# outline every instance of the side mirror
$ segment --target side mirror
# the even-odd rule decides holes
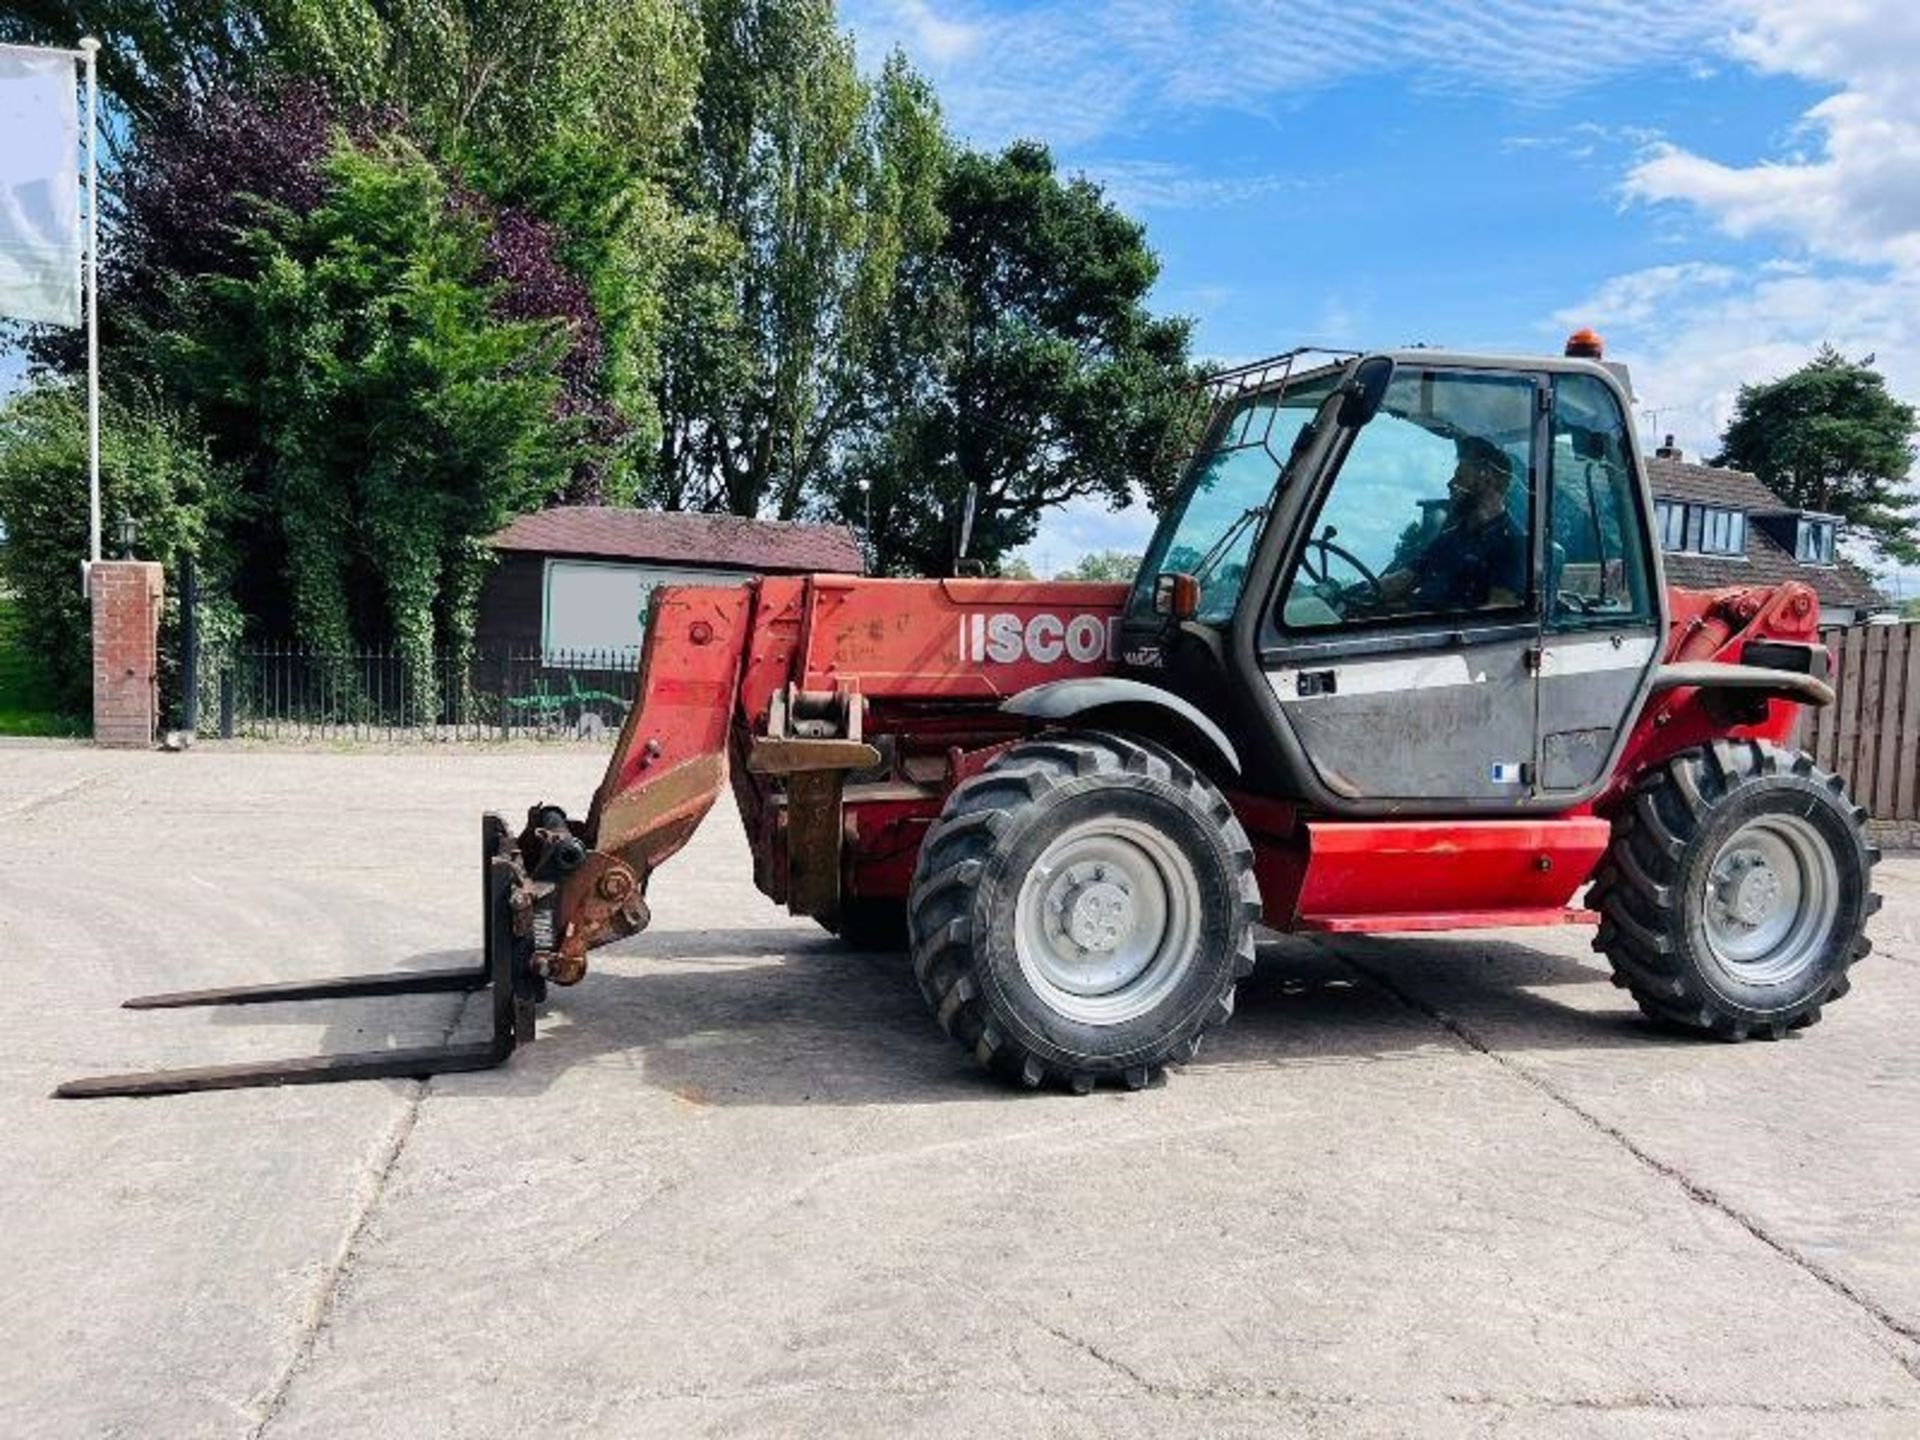
[[[1337,417],[1338,424],[1346,428],[1358,428],[1368,423],[1378,413],[1393,374],[1394,363],[1385,357],[1375,356],[1362,360],[1343,386],[1341,402]]]
[[[1199,611],[1200,587],[1195,576],[1180,572],[1170,572],[1158,575],[1155,580],[1153,596],[1153,608],[1156,613],[1181,622],[1190,619]]]

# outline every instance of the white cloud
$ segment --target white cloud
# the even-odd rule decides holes
[[[1807,150],[1748,165],[1731,165],[1674,145],[1656,145],[1627,176],[1626,191],[1633,199],[1689,205],[1733,237],[1775,235],[1815,255],[1847,262],[1920,268],[1920,85],[1920,8],[1910,0],[1838,0],[1816,5],[1803,0],[1746,0],[1747,19],[1728,42],[1734,54],[1756,68],[1838,88],[1837,92],[1807,111],[1799,129]]]
[[[982,26],[940,16],[926,0],[893,0],[891,8],[896,20],[905,30],[915,51],[938,63],[950,63],[962,60],[978,48],[984,33]]]
[[[979,0],[843,0],[841,7],[870,59],[899,44],[935,81],[957,131],[977,143],[990,145],[1029,135],[1068,149],[1113,135],[1145,133],[1172,117],[1216,110],[1260,113],[1362,74],[1397,74],[1426,90],[1491,92],[1544,101],[1653,64],[1687,65],[1729,25],[1724,1],[1651,7],[1633,0],[1378,0],[1050,0],[1004,9]]]
[[[1124,211],[1136,212],[1160,209],[1216,209],[1245,203],[1285,190],[1309,188],[1310,181],[1272,173],[1201,175],[1184,166],[1156,160],[1090,160],[1079,168],[1102,187],[1107,196]]]
[[[1644,269],[1614,277],[1582,302],[1557,312],[1554,318],[1563,328],[1598,323],[1639,328],[1663,323],[1674,299],[1698,296],[1704,292],[1723,290],[1739,282],[1741,273],[1728,266],[1701,262],[1685,262]]]
[[[1711,453],[1730,418],[1739,385],[1777,378],[1804,364],[1823,343],[1855,356],[1872,353],[1898,394],[1920,394],[1920,277],[1752,271],[1689,263],[1616,276],[1584,300],[1557,313],[1551,331],[1558,336],[1567,325],[1590,323],[1608,339],[1610,357],[1629,363],[1639,405],[1660,412],[1659,432],[1673,431],[1690,453]],[[1699,283],[1686,283],[1689,274],[1706,277]]]
[[[1105,551],[1143,554],[1157,519],[1141,498],[1121,511],[1110,510],[1104,502],[1086,497],[1064,502],[1046,513],[1034,541],[1015,552],[1032,567],[1036,575],[1046,579],[1069,568],[1084,555]]]
[[[1624,189],[1628,199],[1691,211],[1734,238],[1777,241],[1786,252],[1745,267],[1691,260],[1620,275],[1554,317],[1556,326],[1591,322],[1609,337],[1611,354],[1630,363],[1640,401],[1690,452],[1711,454],[1730,417],[1740,384],[1767,381],[1799,367],[1824,343],[1857,357],[1871,353],[1897,394],[1920,398],[1920,85],[1920,7],[1907,0],[1742,0],[1742,20],[1725,44],[1730,56],[1761,72],[1790,75],[1835,91],[1806,112],[1786,152],[1756,163],[1733,164],[1672,145],[1652,145],[1628,171]],[[1902,577],[1910,594],[1920,581],[1917,570]]]

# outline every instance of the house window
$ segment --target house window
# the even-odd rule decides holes
[[[1698,548],[1702,554],[1733,555],[1745,555],[1745,512],[1715,507],[1704,507],[1700,507],[1700,528]]]
[[[1834,521],[1802,518],[1799,524],[1795,557],[1805,564],[1826,565],[1834,564],[1835,533],[1836,529]]]
[[[1668,551],[1679,551],[1685,549],[1686,525],[1686,506],[1680,502],[1667,500],[1655,500],[1655,519],[1662,549]]]

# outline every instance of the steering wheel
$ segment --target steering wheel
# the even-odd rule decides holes
[[[1584,614],[1598,613],[1602,607],[1602,602],[1596,598],[1584,596],[1576,592],[1560,588],[1556,593],[1557,603],[1564,608],[1577,611]]]
[[[1385,597],[1378,576],[1346,548],[1336,544],[1329,536],[1310,537],[1305,543],[1300,560],[1300,568],[1316,585],[1329,583],[1331,558],[1337,557],[1346,562],[1360,577],[1362,582],[1370,592],[1364,603],[1371,607],[1379,607],[1385,603]],[[1317,566],[1309,555],[1315,549],[1321,553]]]

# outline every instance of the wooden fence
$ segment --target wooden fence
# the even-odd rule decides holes
[[[1866,806],[1876,821],[1920,822],[1920,622],[1891,625],[1862,625],[1824,631],[1823,636],[1836,662],[1832,679],[1838,699],[1831,708],[1806,712],[1799,743],[1824,767],[1841,774],[1857,802]]]

